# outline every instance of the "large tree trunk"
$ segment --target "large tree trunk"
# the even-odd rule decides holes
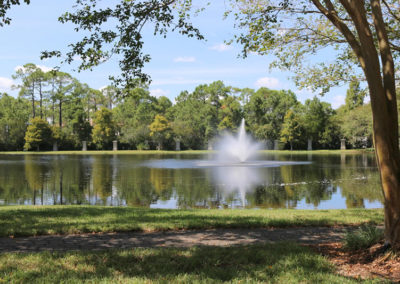
[[[400,243],[400,156],[398,136],[398,120],[394,69],[394,65],[386,29],[379,0],[370,0],[373,22],[378,42],[378,50],[367,17],[364,0],[353,1],[343,0],[338,0],[348,13],[357,31],[356,37],[338,15],[330,0],[324,0],[325,7],[317,0],[311,0],[315,5],[338,29],[344,36],[356,55],[366,77],[370,93],[373,121],[373,136],[377,163],[379,168],[384,198],[385,214],[385,238],[387,243],[393,245]]]
[[[385,236],[386,242],[392,245],[400,242],[400,154],[398,140],[398,121],[396,93],[394,74],[394,65],[384,22],[383,22],[380,4],[379,0],[371,0],[372,13],[374,22],[375,29],[378,39],[378,44],[379,50],[377,50],[367,19],[366,12],[363,4],[361,9],[354,1],[350,4],[353,12],[350,14],[356,25],[361,44],[361,58],[365,63],[361,62],[367,81],[370,92],[371,103],[373,118],[373,128],[375,152],[380,174],[384,198],[385,216]],[[380,64],[379,57],[380,57],[382,65]]]
[[[392,113],[390,104],[396,104],[396,100],[392,101],[385,99],[386,92],[381,80],[376,80],[370,73],[367,77],[370,90],[371,104],[373,115],[373,136],[376,158],[380,173],[384,198],[385,216],[385,238],[388,243],[393,244],[400,241],[400,225],[399,221],[400,215],[400,165],[399,167],[400,157],[398,139],[398,132],[397,113]],[[393,119],[393,115],[396,115],[396,119]]]

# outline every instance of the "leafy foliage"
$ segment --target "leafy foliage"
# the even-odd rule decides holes
[[[245,118],[250,126],[250,130],[254,133],[257,138],[262,140],[269,139],[275,140],[279,138],[282,124],[286,113],[291,108],[298,104],[297,98],[293,92],[284,90],[280,91],[272,90],[262,87],[249,97],[249,102],[245,107]]]
[[[340,116],[338,117],[340,124],[340,131],[342,135],[350,145],[354,148],[362,148],[368,147],[372,145],[372,117],[371,108],[369,104],[357,107],[350,111],[346,111],[340,110]]]
[[[52,131],[48,122],[38,117],[32,118],[26,132],[24,150],[34,149],[39,150],[44,148],[48,148],[51,144],[52,140]]]
[[[303,132],[302,127],[301,117],[291,109],[289,109],[284,118],[284,121],[282,126],[281,137],[281,142],[290,144],[290,148],[292,151],[293,147],[293,143],[296,143],[300,141]]]
[[[16,99],[6,94],[0,94],[0,150],[11,150],[15,149],[22,150],[25,142],[24,140],[26,128],[29,120],[29,103],[25,100],[20,98]]]
[[[6,16],[8,10],[14,5],[19,5],[22,3],[30,4],[30,0],[2,0],[0,3],[0,27],[10,24],[11,20],[12,19]]]
[[[109,148],[112,142],[116,137],[116,126],[113,120],[111,111],[103,107],[95,113],[94,125],[93,130],[92,139],[93,137],[93,142],[97,148],[101,149],[105,149]]]
[[[70,45],[71,49],[66,55],[66,62],[71,63],[77,55],[82,60],[77,70],[86,70],[98,65],[115,55],[122,55],[119,64],[122,72],[121,77],[109,77],[118,85],[123,85],[127,87],[135,87],[142,82],[150,80],[149,76],[142,72],[144,64],[150,61],[150,55],[142,53],[142,49],[144,45],[143,38],[141,33],[144,26],[154,23],[153,29],[155,35],[165,36],[170,31],[177,31],[181,34],[203,40],[201,33],[192,24],[189,19],[185,17],[187,8],[186,4],[179,7],[175,0],[121,1],[113,7],[101,8],[98,0],[76,0],[75,11],[66,13],[59,18],[60,23],[74,23],[76,32],[89,32],[81,40]],[[42,57],[61,56],[60,51],[47,51],[42,53]],[[177,13],[172,9],[177,8]]]
[[[166,118],[164,116],[157,114],[154,119],[154,120],[149,126],[150,132],[150,136],[153,137],[158,144],[158,150],[162,150],[162,145],[165,140],[171,137],[169,132],[170,128],[170,124]]]

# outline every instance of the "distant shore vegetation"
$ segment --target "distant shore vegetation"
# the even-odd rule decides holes
[[[346,104],[335,110],[327,103],[316,97],[306,100],[303,105],[291,90],[273,90],[263,87],[257,90],[227,86],[221,81],[197,86],[193,92],[183,91],[176,96],[174,104],[165,96],[153,97],[146,85],[139,85],[135,89],[122,90],[112,86],[108,86],[99,90],[94,89],[66,73],[58,71],[45,72],[35,65],[28,63],[15,72],[14,79],[20,84],[14,87],[19,90],[19,96],[15,98],[5,93],[0,94],[0,151],[39,150],[43,151],[55,149],[60,150],[81,150],[85,140],[88,150],[112,150],[113,141],[117,141],[119,150],[197,150],[206,149],[226,131],[236,132],[242,118],[246,119],[246,130],[257,140],[264,142],[266,149],[274,149],[278,143],[280,149],[306,150],[311,142],[312,149],[339,149],[343,138],[348,149],[367,148],[372,147],[372,118],[370,104],[364,104],[365,92],[357,81],[351,82],[346,95]]]

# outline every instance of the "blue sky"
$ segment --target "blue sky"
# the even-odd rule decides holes
[[[150,54],[152,59],[150,63],[146,65],[145,70],[152,78],[152,82],[149,88],[152,94],[156,96],[165,95],[172,100],[183,90],[193,91],[197,85],[211,82],[217,80],[221,80],[227,85],[243,88],[245,87],[257,89],[263,86],[273,89],[290,89],[296,93],[298,99],[302,102],[316,95],[307,90],[298,90],[290,79],[291,73],[268,69],[273,58],[268,56],[260,56],[252,54],[246,59],[239,58],[240,46],[225,46],[224,41],[232,38],[233,32],[233,25],[231,21],[222,19],[224,10],[224,1],[216,2],[198,17],[193,20],[205,36],[207,41],[201,41],[187,38],[176,33],[170,33],[166,39],[159,37],[154,37],[150,25],[145,30],[145,42],[144,51]],[[74,32],[72,25],[58,23],[57,18],[64,12],[70,10],[75,1],[71,0],[56,1],[46,0],[33,0],[30,6],[25,5],[13,7],[9,14],[12,19],[11,25],[0,28],[0,92],[7,92],[16,96],[18,92],[10,88],[13,83],[12,77],[17,67],[30,62],[41,66],[45,69],[57,66],[60,62],[56,59],[40,61],[40,51],[57,49],[65,51],[68,44],[80,39],[81,34]],[[74,71],[74,64],[61,66],[62,71],[68,72],[81,81],[97,89],[110,84],[108,78],[110,74],[115,75],[119,74],[118,59],[114,58],[91,71],[86,71],[79,73]],[[344,102],[347,86],[332,89],[330,93],[320,99],[329,102],[335,109]]]

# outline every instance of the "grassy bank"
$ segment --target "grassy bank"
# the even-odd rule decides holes
[[[149,155],[160,154],[164,155],[173,154],[204,154],[215,153],[215,151],[205,150],[196,150],[174,151],[141,150],[121,150],[115,151],[109,150],[103,151],[99,150],[81,151],[78,150],[74,151],[15,151],[1,152],[0,150],[0,155],[67,155],[131,155]],[[259,153],[276,154],[294,154],[292,155],[301,154],[342,154],[340,153],[349,154],[372,153],[375,151],[372,149],[352,149],[348,150],[315,150],[311,151],[303,150],[297,150],[293,151],[285,150],[263,150]]]
[[[357,209],[337,210],[286,210],[282,209],[270,210],[261,209],[257,210],[248,209],[242,210],[171,210],[125,207],[79,206],[5,206],[0,208],[0,236],[25,236],[49,234],[64,234],[94,232],[132,231],[174,230],[183,229],[232,228],[278,227],[299,226],[323,226],[359,224],[368,222],[377,223],[383,223],[383,210],[378,209],[374,210]]]
[[[151,249],[140,249],[117,251],[87,252],[17,254],[0,254],[0,283],[80,283],[84,282],[97,283],[228,283],[355,283],[363,282],[336,275],[334,267],[323,257],[306,248],[290,243],[280,243],[276,244],[255,245],[242,247],[219,248],[213,247],[196,247],[188,249],[167,248]],[[375,282],[382,283],[382,279]]]

